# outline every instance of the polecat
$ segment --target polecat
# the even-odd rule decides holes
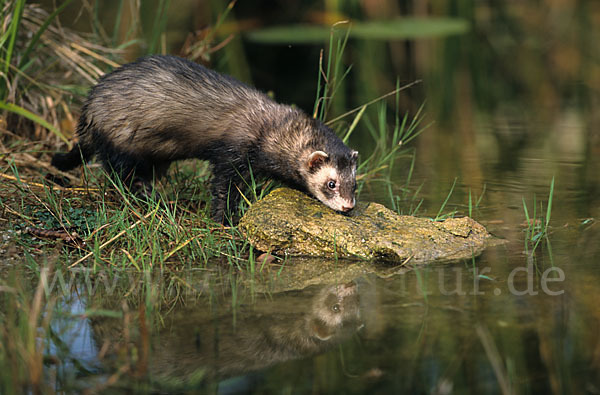
[[[63,171],[69,170],[97,155],[108,172],[115,172],[127,185],[139,191],[149,191],[153,178],[163,176],[172,161],[194,158],[210,161],[213,168],[211,217],[221,223],[228,209],[236,209],[240,198],[240,192],[247,189],[251,170],[253,175],[276,179],[311,194],[332,209],[343,212],[351,210],[355,203],[357,153],[346,146],[331,129],[298,109],[276,103],[265,95],[229,76],[223,75],[187,60],[172,56],[149,56],[125,65],[102,77],[92,89],[83,107],[77,128],[78,142],[70,152],[55,154],[51,164]]]

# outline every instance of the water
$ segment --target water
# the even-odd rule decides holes
[[[593,229],[580,230],[559,229],[553,232],[552,256],[546,246],[529,258],[524,254],[520,239],[488,250],[475,262],[422,267],[392,276],[362,275],[344,284],[314,285],[295,291],[264,293],[228,274],[221,276],[203,271],[187,272],[165,277],[158,274],[117,273],[115,277],[86,282],[86,271],[70,273],[79,285],[63,304],[65,317],[58,313],[52,326],[57,336],[50,350],[66,362],[61,369],[79,371],[78,385],[86,387],[102,386],[118,369],[128,365],[129,373],[119,387],[140,390],[160,388],[165,391],[199,389],[220,392],[371,392],[375,391],[500,393],[502,386],[518,393],[595,392],[598,388],[598,309],[596,302],[599,270],[591,264],[595,255],[581,247],[585,240],[598,239]],[[152,382],[131,380],[139,374]],[[106,315],[103,311],[116,312],[120,316]]]

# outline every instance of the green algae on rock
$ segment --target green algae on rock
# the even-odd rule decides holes
[[[301,192],[287,188],[279,188],[261,200],[253,204],[240,221],[239,227],[249,241],[256,249],[282,256],[306,256],[399,262],[422,263],[466,259],[479,255],[486,246],[486,241],[490,236],[484,227],[469,217],[453,218],[438,222],[425,218],[399,215],[379,204],[370,202],[359,202],[350,216],[339,214]]]

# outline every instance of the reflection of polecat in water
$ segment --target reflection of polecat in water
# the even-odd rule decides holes
[[[104,76],[91,91],[83,108],[77,129],[79,141],[70,152],[53,156],[52,164],[60,170],[69,170],[97,155],[108,171],[115,171],[126,183],[143,192],[149,190],[153,177],[163,176],[172,161],[190,158],[209,160],[213,166],[214,178],[212,184],[212,218],[222,222],[227,207],[236,207],[240,197],[240,190],[245,190],[252,170],[254,175],[273,178],[309,193],[334,210],[345,212],[354,208],[355,179],[357,152],[350,149],[328,127],[297,109],[276,103],[263,94],[228,76],[222,75],[185,59],[169,56],[151,56],[123,66]]]
[[[183,307],[172,311],[164,317],[165,328],[150,337],[151,352],[148,358],[148,374],[160,386],[160,382],[188,384],[199,378],[207,385],[215,380],[260,370],[288,360],[298,359],[321,353],[347,339],[363,326],[359,306],[360,301],[357,284],[351,283],[326,286],[315,292],[313,287],[306,290],[280,294],[270,301],[254,305],[250,311],[242,310],[237,312],[235,322],[229,312],[214,318],[214,313],[196,304],[192,307]],[[94,318],[92,326],[96,345],[111,344],[117,351],[123,343],[121,324],[118,320],[103,318]],[[134,328],[129,328],[130,341],[135,343]],[[103,361],[109,365],[112,358],[106,357]],[[119,338],[110,338],[120,333]],[[106,355],[113,355],[111,350]]]
[[[218,321],[211,323],[193,321],[188,314],[182,322],[173,322],[170,329],[159,337],[159,344],[155,345],[151,360],[150,370],[155,377],[180,377],[185,381],[189,375],[196,371],[204,370],[207,376],[218,378],[228,377],[262,369],[285,361],[309,356],[324,352],[332,346],[348,338],[362,327],[359,309],[359,298],[357,287],[353,281],[349,283],[324,287],[306,303],[302,303],[304,299],[301,295],[293,299],[292,310],[285,305],[286,313],[270,313],[261,307],[262,314],[248,314],[238,313],[235,327],[230,317],[221,317]],[[279,310],[276,299],[271,303],[275,309]],[[196,333],[195,344],[189,333]]]
[[[272,351],[273,355],[288,356],[281,360],[293,359],[322,352],[333,343],[355,332],[361,325],[359,307],[359,298],[356,285],[353,281],[349,283],[329,286],[322,289],[313,297],[309,311],[291,316],[287,314],[274,314],[266,320],[259,321],[261,332],[250,340],[255,344],[257,350]],[[242,337],[246,336],[240,333]]]
[[[260,370],[287,361],[319,354],[348,339],[364,326],[360,311],[360,300],[357,283],[350,283],[325,286],[315,291],[315,287],[276,295],[272,300],[252,306],[251,310],[239,310],[234,321],[230,311],[215,317],[213,310],[193,302],[187,307],[176,308],[163,317],[165,328],[145,339],[150,341],[150,353],[147,360],[147,373],[159,388],[170,382],[180,389],[194,383],[204,385],[226,378]],[[128,326],[125,334],[122,321],[105,317],[93,317],[91,321],[93,336],[98,348],[108,346],[103,362],[107,370],[121,367],[118,357],[123,355],[123,347],[129,348],[145,338],[136,333],[135,326]]]

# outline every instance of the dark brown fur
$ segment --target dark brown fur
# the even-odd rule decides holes
[[[357,153],[351,150],[326,126],[297,109],[276,103],[263,94],[228,76],[217,73],[187,60],[171,56],[151,56],[123,66],[104,76],[92,89],[82,111],[77,130],[79,142],[70,152],[53,156],[52,164],[62,170],[69,170],[97,155],[108,171],[113,171],[128,185],[143,191],[147,191],[153,178],[163,176],[172,161],[190,158],[204,159],[212,163],[214,176],[212,184],[212,218],[221,222],[229,208],[235,210],[240,198],[238,188],[245,191],[251,170],[255,175],[277,179],[291,186],[310,193],[335,210],[346,211],[354,207],[355,176]]]

